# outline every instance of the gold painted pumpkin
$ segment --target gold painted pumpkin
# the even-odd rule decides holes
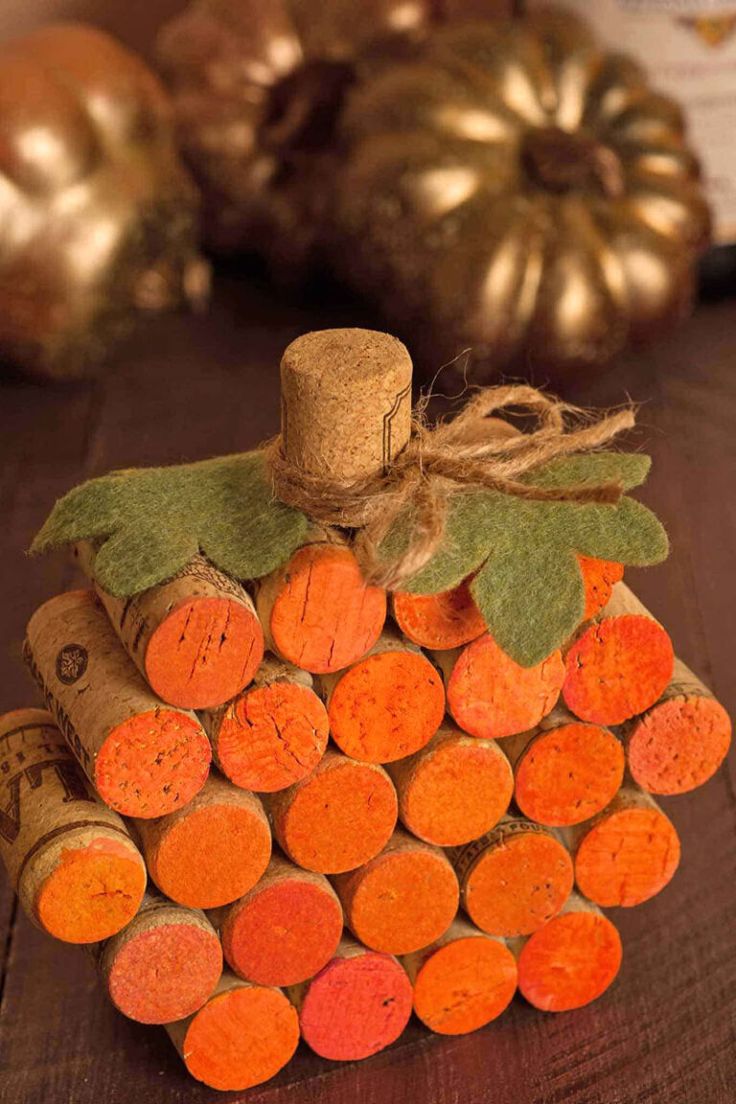
[[[651,90],[641,69],[627,57],[603,53],[581,21],[556,9],[545,9],[519,23],[458,25],[438,30],[410,62],[396,65],[351,91],[341,121],[345,163],[336,182],[334,262],[347,280],[379,303],[388,321],[434,366],[468,348],[484,373],[511,364],[547,369],[601,363],[629,342],[648,337],[686,311],[691,301],[695,262],[708,237],[709,217],[699,184],[697,162],[685,142],[682,115],[675,103]]]
[[[175,149],[167,99],[157,79],[142,62],[107,35],[84,25],[61,25],[36,32],[0,47],[0,359],[42,376],[77,376],[99,357],[135,312],[162,308],[205,294],[208,268],[196,253],[198,197]]]
[[[205,240],[217,253],[252,251],[265,254],[282,276],[297,271],[310,257],[329,202],[328,196],[338,166],[333,129],[346,91],[362,61],[364,69],[382,65],[426,33],[434,22],[468,11],[492,13],[507,5],[501,0],[319,0],[196,0],[161,31],[157,55],[174,97],[181,147],[202,189],[205,201]]]

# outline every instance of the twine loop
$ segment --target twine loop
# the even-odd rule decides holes
[[[397,590],[428,563],[441,546],[445,533],[449,498],[459,491],[484,488],[525,499],[540,501],[617,504],[624,490],[620,482],[582,483],[556,488],[541,487],[520,478],[555,459],[599,449],[636,423],[633,409],[629,407],[598,417],[525,384],[481,388],[454,417],[431,426],[425,417],[426,400],[414,408],[410,440],[385,472],[347,484],[301,470],[286,457],[278,435],[264,447],[276,498],[302,511],[317,523],[353,530],[353,547],[369,582]],[[403,511],[411,510],[412,526],[406,551],[392,560],[379,555],[380,544]],[[510,410],[532,418],[532,428],[523,433],[497,414]]]

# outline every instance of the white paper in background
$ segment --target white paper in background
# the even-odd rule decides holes
[[[648,69],[654,87],[674,97],[684,106],[688,120],[690,140],[700,158],[709,198],[713,208],[715,238],[720,243],[736,242],[736,6],[717,0],[565,0],[564,5],[585,18],[603,43],[612,49],[630,53]],[[525,0],[528,11],[540,6],[547,0]]]

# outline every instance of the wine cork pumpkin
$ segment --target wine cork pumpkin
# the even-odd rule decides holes
[[[95,589],[122,644],[155,693],[165,702],[182,708],[201,709],[216,707],[234,697],[253,677],[263,657],[263,633],[251,599],[243,587],[198,555],[172,579],[125,600],[116,598],[95,584]],[[88,541],[74,546],[77,561],[90,579],[94,580],[94,546]]]
[[[401,959],[413,986],[413,1009],[418,1018],[431,1030],[439,1034],[456,1035],[475,1031],[498,1017],[505,1011],[514,995],[517,984],[517,966],[514,956],[503,941],[486,935],[465,920],[458,918],[443,935],[429,946]]]
[[[320,686],[326,702],[332,738],[346,755],[365,762],[388,763],[410,755],[426,745],[439,727],[445,713],[445,695],[441,677],[419,648],[392,632],[386,630],[365,657],[339,673],[320,677]]]
[[[516,802],[522,814],[547,826],[562,826],[582,822],[597,813],[613,800],[623,781],[625,762],[623,745],[616,735],[601,726],[581,722],[559,705],[532,732],[510,737],[503,741],[503,749],[514,769]]]
[[[513,774],[507,757],[495,741],[468,736],[449,721],[443,724],[429,743],[413,755],[387,765],[387,770],[396,788],[399,804],[399,818],[408,830],[424,841],[444,847],[468,843],[492,829],[507,811],[513,792]]]
[[[235,901],[256,883],[267,867],[271,851],[271,835],[266,815],[258,798],[247,791],[235,787],[213,772],[202,789],[184,809],[152,821],[139,820],[135,822],[143,847],[150,876],[161,891],[177,903],[195,908],[214,908]]]
[[[628,768],[635,782],[650,793],[666,795],[685,793],[703,784],[714,774],[725,758],[731,742],[731,721],[726,711],[707,688],[682,661],[676,658],[672,679],[659,700],[642,715],[629,722],[623,729]]]
[[[445,932],[456,914],[459,901],[458,882],[452,866],[443,851],[416,839],[401,829],[397,829],[379,854],[357,869],[334,877],[333,882],[343,907],[346,924],[361,943],[374,950],[395,954],[406,954],[429,944]]]
[[[508,937],[528,934],[540,927],[560,911],[573,888],[573,865],[569,852],[551,831],[522,818],[507,815],[492,831],[463,847],[451,848],[447,852],[458,876],[462,906],[475,925],[487,934]]]
[[[57,939],[75,943],[90,943],[109,937],[125,926],[135,914],[144,893],[146,878],[144,862],[122,819],[97,799],[49,713],[38,709],[23,709],[0,716],[0,856],[25,912],[38,926]]]
[[[235,785],[258,792],[273,792],[287,787],[309,774],[314,769],[324,753],[329,733],[329,722],[324,705],[313,689],[313,680],[310,674],[267,654],[249,687],[221,708],[199,714],[211,742],[215,761],[223,773]]]
[[[215,929],[202,912],[179,906],[148,888],[137,914],[122,931],[94,948],[97,967],[108,996],[116,1008],[129,1018],[146,1024],[164,1024],[187,1017],[201,1008],[215,989],[222,971],[222,950]]]
[[[317,973],[335,954],[343,930],[343,915],[340,903],[328,880],[322,875],[298,867],[278,853],[274,853],[267,869],[253,888],[240,899],[209,915],[220,931],[224,956],[234,973],[259,984],[284,986],[297,984]]]
[[[341,942],[334,957],[316,976],[301,985],[288,990],[289,996],[298,1009],[302,1036],[313,1051],[322,1057],[340,1061],[360,1060],[379,1052],[395,1041],[406,1026],[412,1010],[412,986],[406,973],[394,957],[369,950],[354,940],[345,937]]]
[[[299,1023],[295,1009],[280,989],[255,985],[225,970],[212,996],[204,1006],[192,1016],[166,1025],[166,1030],[192,1076],[212,1088],[225,1091],[241,1091],[263,1083],[273,1077],[293,1056],[299,1041]]]
[[[646,710],[656,702],[669,684],[673,673],[674,653],[669,635],[623,582],[618,582],[608,603],[565,652],[566,671],[562,693],[566,706],[581,720],[604,725],[617,725]]]
[[[351,870],[370,860],[385,846],[395,827],[397,816],[397,797],[389,777],[380,765],[357,762],[329,748],[311,775],[287,789],[264,797],[276,840],[292,861],[309,870],[330,874]]]
[[[50,709],[82,767],[103,801],[111,808],[129,817],[159,817],[185,805],[200,790],[208,775],[211,754],[208,740],[194,713],[163,705],[152,693],[119,642],[98,599],[91,590],[77,590],[52,598],[36,611],[28,624],[25,655]]]

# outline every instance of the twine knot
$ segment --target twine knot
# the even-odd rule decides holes
[[[265,452],[276,498],[300,510],[317,523],[353,530],[352,545],[368,581],[390,589],[399,589],[431,560],[443,543],[450,497],[461,490],[488,489],[525,499],[558,502],[617,504],[624,490],[619,482],[583,483],[550,489],[523,478],[556,458],[598,450],[635,424],[634,410],[630,407],[598,417],[525,384],[481,388],[454,417],[431,426],[425,417],[426,400],[414,408],[410,441],[384,472],[348,484],[303,471],[284,456],[280,435],[265,445]],[[391,560],[379,554],[381,543],[401,514],[411,514],[410,533],[406,550]],[[524,433],[497,414],[510,410],[533,418],[532,427]]]

